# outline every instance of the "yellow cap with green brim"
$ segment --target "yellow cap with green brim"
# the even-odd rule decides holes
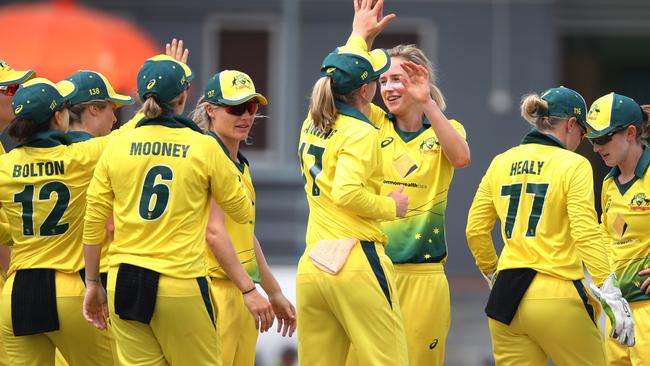
[[[227,105],[237,105],[254,99],[254,100],[263,105],[267,105],[268,101],[265,96],[256,92],[255,86],[249,75],[243,72],[235,70],[223,70],[209,79],[204,92],[204,97],[206,101],[213,103]]]
[[[27,70],[21,71],[12,69],[7,63],[0,59],[0,86],[4,86],[20,84],[28,80],[34,76],[34,72],[31,70]]]

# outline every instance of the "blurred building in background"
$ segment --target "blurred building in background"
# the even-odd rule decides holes
[[[478,183],[493,156],[518,143],[529,127],[518,114],[521,95],[559,85],[574,88],[584,95],[588,104],[603,94],[613,91],[633,97],[640,103],[650,103],[650,44],[650,3],[646,0],[387,0],[384,11],[397,13],[398,17],[376,41],[377,47],[390,47],[399,43],[415,43],[426,51],[436,67],[440,86],[448,102],[447,116],[461,121],[465,126],[472,153],[471,166],[457,172],[449,194],[447,230],[450,255],[446,268],[451,277],[454,321],[449,348],[448,365],[483,365],[483,356],[490,352],[486,321],[482,311],[487,292],[474,281],[481,281],[464,239],[466,215]],[[253,129],[252,144],[244,151],[250,161],[257,192],[257,234],[272,264],[295,265],[302,250],[308,212],[296,152],[299,127],[306,113],[311,87],[317,78],[321,60],[330,50],[344,42],[350,30],[353,12],[351,0],[82,0],[77,5],[96,9],[127,20],[136,25],[161,46],[172,37],[183,38],[190,50],[189,65],[196,74],[188,110],[192,108],[208,78],[218,70],[235,68],[251,74],[258,89],[269,98],[270,105],[261,111],[269,119],[259,119]],[[590,152],[591,146],[584,142],[579,151],[591,159],[595,170],[598,198],[602,178],[606,172],[601,161]],[[20,40],[22,31],[4,32],[2,43]],[[15,67],[30,67],[7,59]],[[54,52],[46,57],[58,57]]]

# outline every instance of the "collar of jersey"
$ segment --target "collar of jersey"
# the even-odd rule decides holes
[[[556,138],[550,135],[543,133],[536,129],[531,130],[522,140],[521,144],[540,144],[550,146],[554,146],[559,147],[565,149],[565,146]]]
[[[605,178],[605,180],[613,178],[616,185],[622,195],[626,194],[625,193],[637,180],[642,178],[650,164],[650,149],[643,147],[643,153],[640,158],[635,169],[635,176],[631,180],[624,184],[619,183],[618,176],[620,174],[620,170],[618,166],[613,167]]]
[[[70,139],[64,132],[57,130],[48,130],[36,134],[28,141],[16,147],[30,147],[45,148],[49,148],[61,145],[69,145],[72,143]]]
[[[372,126],[376,128],[365,115],[358,110],[349,105],[344,103],[340,101],[335,101],[335,105],[339,114],[345,115],[353,118],[367,123]]]
[[[395,131],[402,140],[407,143],[411,141],[417,137],[425,131],[430,127],[430,123],[425,114],[423,117],[423,125],[421,129],[417,131],[413,132],[402,131],[397,125],[396,121],[396,117],[392,113],[388,112],[386,116],[393,124]]]
[[[241,173],[244,173],[245,165],[250,166],[248,161],[240,151],[238,151],[237,156],[239,163],[230,157],[230,153],[227,148],[223,142],[218,136],[217,134],[210,130],[205,133],[214,138],[219,144],[225,153],[229,158],[236,166]]]
[[[143,118],[136,124],[136,128],[143,126],[157,125],[166,127],[171,128],[189,128],[199,133],[204,134],[203,130],[198,127],[195,122],[188,118],[180,115],[164,114],[160,116],[155,118]]]
[[[95,136],[85,131],[75,130],[74,131],[70,131],[66,134],[72,143],[80,142],[88,140],[94,138]]]

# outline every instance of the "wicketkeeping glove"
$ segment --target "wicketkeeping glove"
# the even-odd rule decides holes
[[[616,340],[621,344],[631,346],[635,345],[634,323],[628,302],[624,298],[620,290],[616,276],[612,273],[605,281],[600,288],[590,283],[591,292],[600,302],[611,323],[612,331],[610,336]]]

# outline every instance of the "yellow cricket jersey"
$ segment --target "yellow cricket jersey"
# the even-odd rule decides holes
[[[104,242],[102,245],[100,259],[100,272],[104,273],[108,272],[108,247],[112,241],[109,235],[106,235]],[[79,142],[86,141],[95,137],[95,136],[87,132],[83,131],[73,130],[75,131],[70,131],[65,135],[70,139],[71,143],[75,143]],[[85,193],[83,196],[85,202]],[[134,126],[128,125],[132,128]],[[85,213],[85,207],[83,212]]]
[[[329,132],[324,134],[314,127],[313,122],[309,116],[302,123],[299,145],[299,154],[305,185],[305,189],[310,210],[306,239],[308,248],[319,240],[332,239],[353,238],[385,244],[388,238],[382,231],[378,220],[393,220],[396,216],[395,202],[392,198],[380,195],[383,174],[378,132],[365,115],[344,103],[336,102],[338,115]]]
[[[235,250],[243,267],[254,282],[260,283],[260,276],[258,264],[254,249],[254,242],[255,212],[253,209],[253,217],[251,221],[243,224],[238,223],[228,215],[224,215],[224,226],[231,240]],[[226,147],[216,134],[209,130],[207,134],[213,137],[219,143],[220,147],[215,153],[225,155],[237,169],[241,178],[245,188],[254,208],[256,197],[250,173],[248,160],[239,152],[237,161],[232,160]],[[218,261],[208,248],[207,254],[208,260],[208,272],[211,277],[218,278],[228,279],[227,275]]]
[[[604,239],[609,250],[612,268],[617,275],[622,293],[628,301],[650,300],[649,296],[639,288],[647,276],[639,276],[638,272],[643,269],[650,268],[650,175],[647,171],[650,164],[650,149],[644,148],[643,154],[637,164],[634,179],[622,185],[617,179],[620,172],[619,167],[614,167],[604,180],[602,190],[601,200],[603,209],[601,228],[604,235]]]
[[[100,245],[104,239],[106,218],[113,212],[115,226],[114,239],[109,249],[109,265],[113,267],[126,263],[150,269],[169,276],[179,278],[194,278],[207,275],[205,233],[211,196],[232,219],[240,223],[245,223],[253,220],[252,206],[238,177],[238,172],[231,162],[222,154],[214,154],[220,147],[214,139],[206,135],[190,120],[181,116],[164,115],[155,119],[144,119],[138,122],[135,129],[124,132],[119,139],[112,139],[97,165],[93,179],[88,189],[83,242],[88,245]]]
[[[454,174],[454,168],[442,151],[436,135],[425,116],[423,129],[416,132],[406,132],[400,131],[392,114],[384,112],[380,107],[373,105],[370,120],[378,127],[382,156],[384,177],[381,194],[386,195],[402,185],[409,198],[409,205],[406,217],[382,222],[381,226],[389,239],[386,249],[386,253],[394,263],[408,263],[445,262],[447,255],[447,246],[445,236],[445,213],[448,190]],[[466,134],[463,126],[455,120],[449,121],[464,139]]]
[[[19,269],[38,268],[49,268],[68,273],[76,272],[83,268],[83,255],[81,241],[83,226],[83,213],[85,209],[85,192],[96,163],[108,140],[106,137],[73,144],[62,131],[48,131],[38,134],[29,142],[0,157],[0,184],[3,188],[0,192],[0,203],[7,215],[13,242],[12,258],[9,274]]]
[[[521,145],[512,148],[494,158],[480,184],[469,212],[466,234],[469,246],[481,271],[485,273],[491,273],[498,269],[528,268],[566,280],[584,279],[582,264],[583,260],[596,284],[600,285],[610,273],[605,248],[599,236],[593,198],[593,178],[591,165],[584,157],[567,150],[552,136],[534,130],[524,138]],[[497,216],[501,222],[501,233],[505,245],[497,264],[497,257],[491,235]]]
[[[0,245],[12,245],[10,230],[8,224],[8,219],[6,215],[5,211],[0,208]],[[0,155],[4,155],[6,151],[5,150],[3,145],[0,141]]]

